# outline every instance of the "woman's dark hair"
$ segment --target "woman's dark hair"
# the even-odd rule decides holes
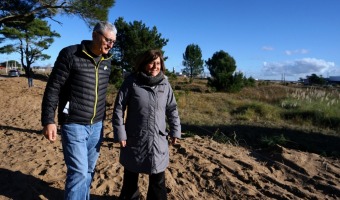
[[[148,50],[140,54],[137,59],[135,67],[135,71],[138,72],[144,72],[145,70],[146,65],[148,64],[159,57],[160,59],[161,65],[161,69],[160,69],[164,74],[165,72],[165,67],[163,55],[161,50],[157,49],[151,49],[153,50]]]

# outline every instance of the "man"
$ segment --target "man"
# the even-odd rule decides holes
[[[27,77],[28,79],[28,85],[29,87],[33,87],[33,81],[34,73],[31,67],[28,71]]]
[[[57,138],[57,127],[54,120],[56,109],[58,105],[58,123],[60,126],[62,143],[64,158],[67,168],[67,174],[65,186],[65,199],[80,200],[90,199],[90,186],[93,178],[95,165],[99,156],[99,151],[102,137],[103,125],[105,114],[106,93],[110,74],[112,56],[109,52],[115,42],[117,31],[114,25],[108,22],[98,22],[94,28],[91,41],[84,40],[80,44],[67,47],[61,50],[58,56],[50,76],[43,96],[41,120],[43,127],[43,135],[53,143]]]

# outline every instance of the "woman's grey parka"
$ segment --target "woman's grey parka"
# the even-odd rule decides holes
[[[154,87],[144,85],[138,81],[136,74],[132,74],[125,79],[116,97],[112,121],[114,132],[114,140],[118,142],[126,140],[126,147],[121,147],[120,156],[120,163],[128,170],[136,173],[155,174],[165,171],[169,163],[169,153],[167,136],[181,138],[181,130],[180,121],[178,113],[177,104],[170,84],[166,77]],[[166,122],[168,123],[170,131],[167,134],[166,127]]]

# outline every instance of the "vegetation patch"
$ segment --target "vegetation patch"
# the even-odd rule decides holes
[[[278,109],[271,105],[259,102],[249,102],[251,103],[246,103],[242,105],[231,111],[231,113],[236,119],[250,121],[257,121],[266,120],[271,119],[269,120],[276,121],[278,118]]]
[[[340,101],[339,103],[340,95],[338,90],[332,90],[321,88],[311,87],[309,88],[299,88],[288,94],[286,99],[281,102],[281,106],[284,110],[281,114],[284,120],[286,120],[303,125],[306,124],[328,128],[338,131],[340,130]]]
[[[182,131],[190,135],[195,134],[202,137],[207,136],[219,142],[249,147],[259,149],[264,148],[268,149],[276,145],[317,153],[329,156],[335,156],[339,155],[338,144],[340,141],[340,114],[339,101],[340,97],[338,88],[329,89],[323,88],[307,87],[289,84],[270,83],[268,84],[259,84],[255,87],[247,87],[236,93],[217,92],[203,93],[195,92],[188,90],[175,90],[175,94],[178,105],[182,126]],[[209,89],[206,84],[207,80],[199,79],[193,79],[191,82],[182,77],[178,77],[171,85],[179,85],[187,88],[193,85],[198,85],[204,90]]]

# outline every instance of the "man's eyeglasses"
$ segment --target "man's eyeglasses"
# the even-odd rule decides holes
[[[98,33],[102,36],[104,37],[106,43],[109,44],[114,44],[115,42],[115,40],[110,39],[105,36],[100,32],[96,32]]]

